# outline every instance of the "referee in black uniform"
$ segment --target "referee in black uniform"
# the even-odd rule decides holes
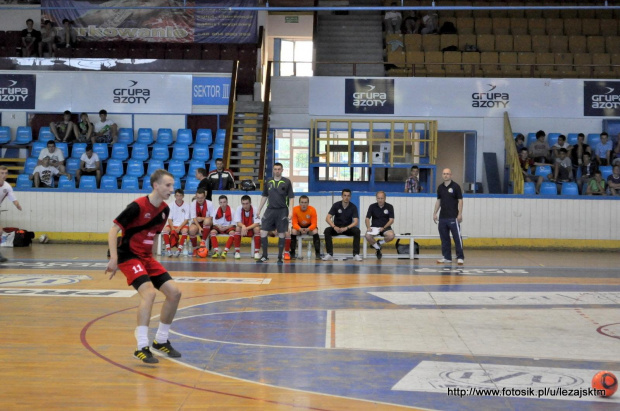
[[[460,265],[464,264],[464,257],[460,226],[462,219],[463,200],[462,191],[459,185],[452,180],[452,174],[450,169],[446,168],[442,173],[443,183],[438,186],[437,191],[437,200],[434,209],[433,219],[438,225],[438,229],[441,240],[443,258],[437,261],[440,263],[452,263],[451,254],[450,231],[454,240],[457,258],[457,263]],[[441,207],[441,210],[438,217],[438,213]]]

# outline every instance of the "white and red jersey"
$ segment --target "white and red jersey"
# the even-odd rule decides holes
[[[174,227],[179,227],[186,220],[190,220],[190,207],[188,203],[184,202],[180,205],[174,202],[170,205],[170,212],[169,219],[171,219]]]
[[[5,198],[7,198],[12,202],[16,201],[16,198],[14,197],[13,190],[10,184],[5,181],[1,186],[0,184],[0,203],[1,205]]]
[[[236,225],[240,223],[247,227],[255,223],[260,223],[260,219],[255,206],[251,204],[250,210],[246,211],[244,210],[242,205],[236,209],[234,216],[234,224]]]
[[[190,206],[190,217],[193,221],[193,219],[199,217],[205,218],[210,216],[213,205],[211,201],[205,200],[201,206],[195,199]]]
[[[212,209],[211,214],[212,219],[213,217],[213,225],[228,226],[233,225],[233,216],[231,207],[227,205],[225,211],[219,206],[216,208]]]

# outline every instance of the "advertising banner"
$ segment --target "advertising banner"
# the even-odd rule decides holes
[[[584,107],[584,116],[593,116],[620,117],[620,81],[584,81],[583,93]]]
[[[35,75],[4,74],[0,74],[0,110],[17,109],[35,109],[36,87],[36,79]]]
[[[345,79],[345,113],[350,114],[394,114],[394,79]]]
[[[231,81],[231,77],[217,77],[193,76],[192,93],[192,106],[228,106],[230,94]]]
[[[221,1],[199,0],[151,0],[147,2],[136,0],[42,0],[42,18],[51,20],[60,29],[64,18],[73,21],[73,27],[81,41],[134,41],[178,43],[244,43],[257,42],[257,11],[234,11],[213,8],[218,6],[235,7],[248,7],[257,5],[257,0],[233,0]]]

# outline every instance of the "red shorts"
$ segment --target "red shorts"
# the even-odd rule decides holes
[[[131,285],[135,279],[141,276],[146,275],[153,277],[166,273],[167,271],[158,261],[151,257],[146,258],[134,258],[118,264],[118,269],[124,274],[127,279],[127,284]]]
[[[219,227],[215,226],[213,226],[212,229],[213,230],[220,234],[229,234],[234,231],[235,231],[236,227],[234,226],[228,226],[228,228],[224,229],[220,229]]]

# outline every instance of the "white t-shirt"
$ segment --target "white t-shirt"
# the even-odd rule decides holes
[[[53,153],[50,153],[50,152],[47,147],[43,149],[42,149],[39,155],[38,160],[41,160],[45,158],[45,157],[49,157],[51,162],[55,160],[59,162],[61,162],[65,160],[63,152],[58,148],[56,147]]]
[[[115,124],[112,120],[106,119],[107,120],[103,122],[99,121],[95,123],[94,124],[94,131],[98,133],[102,132],[105,134],[110,134],[111,132],[111,126]]]
[[[218,211],[221,207],[217,206],[219,207],[213,207],[211,210],[211,216],[213,219],[213,225],[228,226],[233,225],[234,217],[232,214],[232,209],[228,206],[227,206],[230,211],[231,215],[231,219],[229,220],[226,219],[226,213],[222,211],[222,217],[218,219],[217,216]]]
[[[240,205],[236,210],[234,216],[233,221],[235,225],[239,223],[243,222],[242,217],[242,212],[246,219],[250,217],[250,211],[244,211],[242,205]],[[252,212],[253,216],[253,221],[249,224],[244,224],[247,226],[256,223],[260,223],[260,219],[258,216],[257,210],[255,206],[251,205]]]
[[[170,212],[169,219],[173,220],[173,225],[176,227],[180,226],[185,220],[189,220],[190,216],[190,207],[188,203],[184,202],[179,206],[175,200],[170,206]]]
[[[80,158],[80,161],[84,161],[86,169],[95,169],[97,168],[96,163],[100,161],[100,160],[97,154],[93,152],[91,157],[89,158],[86,153],[83,153]]]
[[[191,203],[190,210],[190,217],[192,220],[197,217],[197,211],[196,213],[197,205],[197,200],[195,200]],[[212,202],[208,200],[204,200],[203,207],[206,203],[207,210],[205,214],[206,217],[209,217],[213,208]]]
[[[44,167],[43,165],[39,165],[35,167],[33,174],[38,172],[40,177],[40,182],[44,185],[49,187],[53,187],[53,177],[59,174],[59,170],[52,166]]]
[[[5,181],[0,187],[0,203],[1,205],[5,198],[7,198],[12,202],[16,201],[16,198],[14,197],[13,190],[11,185]]]

